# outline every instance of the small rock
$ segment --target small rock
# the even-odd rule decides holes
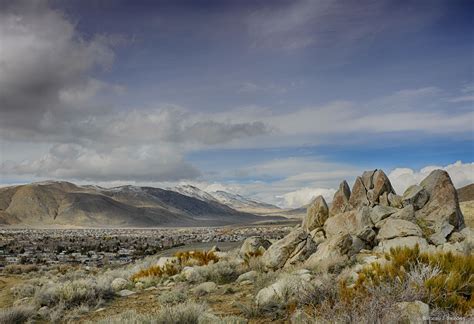
[[[120,278],[116,278],[112,281],[111,286],[111,288],[115,291],[119,291],[125,289],[128,285],[129,287],[129,281],[125,280],[127,279]]]
[[[414,324],[423,324],[429,317],[429,312],[430,310],[428,305],[420,301],[415,301],[413,302],[401,302],[396,304],[396,307],[399,311],[399,322]]]
[[[217,288],[217,287],[216,283],[212,282],[205,282],[196,286],[192,291],[198,294],[207,294],[212,292],[216,290]]]
[[[252,270],[252,271],[247,272],[242,274],[237,278],[236,282],[240,282],[246,280],[253,282],[257,276],[258,275],[257,271]]]
[[[143,290],[144,288],[144,284],[142,282],[138,282],[135,284],[135,288],[139,290]]]
[[[135,292],[125,289],[120,291],[117,294],[122,297],[125,297],[130,296],[136,294]]]
[[[38,309],[38,314],[40,317],[47,318],[50,312],[50,310],[48,306],[42,306],[42,307]]]
[[[402,208],[403,206],[403,204],[402,197],[393,193],[389,193],[388,195],[388,199],[390,206],[397,208]]]

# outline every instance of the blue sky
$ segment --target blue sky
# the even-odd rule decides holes
[[[299,205],[318,192],[330,196],[342,179],[351,180],[364,169],[383,168],[400,188],[417,180],[431,166],[448,168],[457,186],[473,182],[474,115],[473,40],[472,1],[226,1],[37,1],[0,1],[0,102],[0,181],[3,185],[48,179],[58,179],[109,186],[127,183],[168,186],[183,182],[192,183],[209,190],[220,188],[287,206]]]

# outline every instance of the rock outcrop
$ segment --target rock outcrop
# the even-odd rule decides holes
[[[426,178],[421,182],[420,186],[424,188],[429,195],[429,199],[423,207],[415,212],[416,219],[424,223],[432,234],[428,239],[437,245],[446,243],[446,237],[454,230],[458,231],[464,228],[464,219],[459,207],[457,193],[451,180],[447,172],[442,170],[435,170]]]
[[[272,244],[265,252],[262,257],[262,262],[267,269],[277,269],[306,260],[310,255],[316,251],[317,246],[310,234],[301,228],[297,228],[280,240]]]
[[[344,180],[339,186],[339,188],[334,195],[329,213],[331,216],[339,214],[348,211],[350,207],[349,206],[349,201],[351,193],[348,183]]]
[[[463,230],[464,222],[454,187],[448,174],[441,170],[435,170],[418,185],[409,186],[402,197],[396,194],[386,174],[381,170],[364,171],[355,181],[351,192],[345,180],[340,185],[330,209],[322,197],[317,197],[310,206],[301,228],[296,228],[284,238],[271,245],[262,257],[265,267],[273,270],[304,261],[306,267],[330,267],[350,260],[361,251],[388,252],[391,248],[404,246],[413,247],[417,245],[424,251],[451,251],[455,253],[468,253],[474,249],[473,232],[469,229]]]
[[[262,255],[271,244],[269,241],[261,237],[257,236],[251,236],[253,237],[248,237],[243,243],[239,252],[239,255],[242,257],[254,256],[258,255]]]
[[[372,226],[373,224],[370,217],[370,208],[366,206],[356,210],[353,210],[343,213],[331,217],[325,222],[324,227],[327,237],[331,237],[337,235],[350,233],[351,234],[356,234],[367,226]]]
[[[303,220],[302,226],[305,231],[310,232],[315,229],[322,227],[329,216],[329,210],[325,200],[322,196],[317,196],[308,208],[306,217]]]

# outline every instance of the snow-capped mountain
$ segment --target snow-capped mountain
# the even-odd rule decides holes
[[[184,185],[178,185],[173,188],[169,189],[184,195],[199,199],[203,201],[212,202],[219,202],[216,198],[207,192],[196,187],[191,185],[186,184]]]
[[[242,210],[248,211],[257,212],[270,212],[280,210],[280,208],[274,205],[250,199],[242,196],[238,194],[235,194],[223,191],[217,191],[211,193],[217,200],[226,205],[234,209],[244,211]]]
[[[202,200],[208,202],[215,202],[223,204],[236,210],[260,214],[264,214],[274,212],[280,210],[278,207],[267,203],[260,202],[235,194],[223,191],[208,192],[191,185],[180,185],[169,189],[184,195]]]

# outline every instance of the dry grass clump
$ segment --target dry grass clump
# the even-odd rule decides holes
[[[196,250],[198,251],[189,251],[177,252],[175,255],[178,259],[181,266],[190,266],[199,265],[197,266],[207,265],[211,263],[215,263],[219,261],[219,257],[212,251],[202,251]]]
[[[385,286],[400,287],[413,291],[421,295],[421,300],[433,307],[460,314],[465,314],[474,308],[474,298],[473,294],[474,288],[474,255],[456,255],[449,252],[421,253],[419,247],[410,248],[395,248],[385,255],[388,261],[392,261],[382,265],[375,263],[362,270],[354,286],[350,288],[342,287],[342,293],[349,298],[359,295],[367,294],[370,290]]]
[[[30,318],[34,316],[35,314],[34,308],[30,306],[17,306],[13,307],[4,309],[0,309],[0,324],[21,324],[27,322]]]
[[[168,263],[163,266],[151,266],[147,268],[141,270],[131,276],[131,281],[136,281],[142,278],[149,277],[155,277],[172,276],[180,272],[180,270],[175,265]]]
[[[3,270],[4,273],[11,274],[24,274],[32,272],[35,272],[39,270],[39,268],[37,265],[29,264],[10,264],[12,265],[7,265]]]
[[[146,314],[139,314],[134,311],[129,311],[98,322],[100,324],[200,324],[200,319],[208,314],[208,307],[204,304],[190,302],[186,302],[172,306],[164,306],[156,315]]]

